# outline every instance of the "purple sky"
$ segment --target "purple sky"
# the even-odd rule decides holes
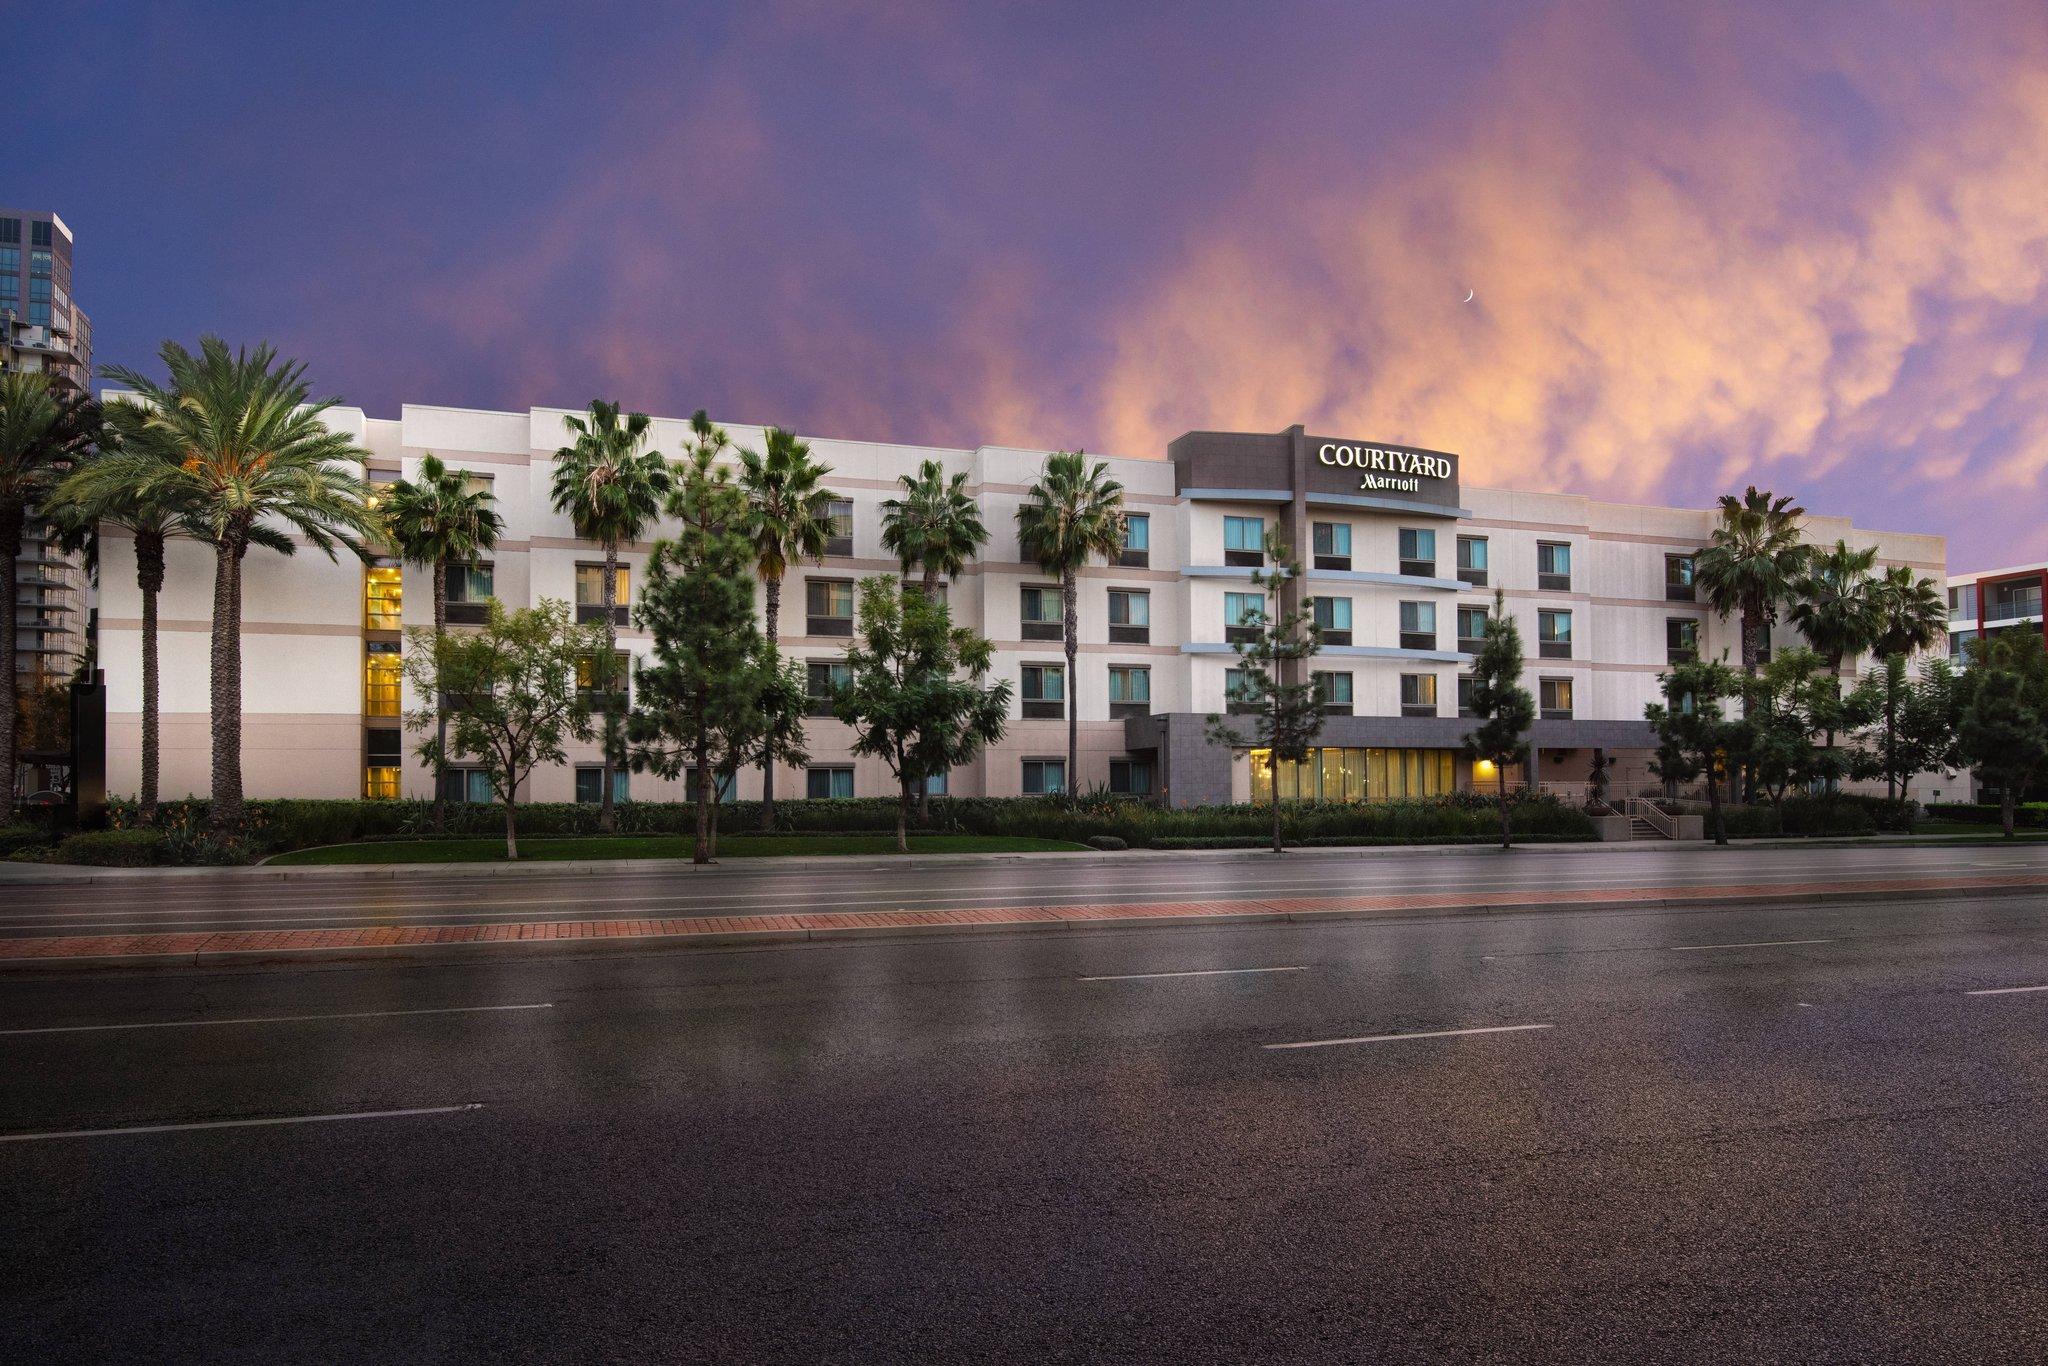
[[[39,60],[11,64],[15,109],[43,111],[11,146],[0,202],[56,208],[79,235],[76,285],[103,361],[146,365],[162,337],[270,340],[310,363],[316,386],[387,417],[404,401],[513,408],[610,396],[655,412],[781,423],[810,434],[947,444],[1011,443],[1152,456],[1188,427],[1318,430],[1461,451],[1473,482],[1695,503],[1754,479],[1867,525],[1946,533],[1956,570],[2048,558],[2048,12],[2038,3],[1398,3],[734,4],[439,5],[0,5],[0,18]]]

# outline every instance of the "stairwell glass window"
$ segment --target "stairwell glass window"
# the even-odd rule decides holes
[[[1573,718],[1573,681],[1569,678],[1544,678],[1539,681],[1539,705],[1541,718],[1548,720],[1568,720]]]
[[[849,799],[855,796],[853,767],[848,766],[816,766],[808,769],[806,773],[806,796],[810,799]]]
[[[1317,687],[1323,713],[1333,715],[1352,715],[1354,707],[1354,695],[1353,676],[1350,672],[1314,672],[1311,679]]]
[[[1313,620],[1322,643],[1326,645],[1349,646],[1352,642],[1352,599],[1345,597],[1319,597],[1311,598]]]
[[[1062,719],[1065,715],[1064,665],[1027,664],[1022,667],[1022,686],[1021,693],[1023,716],[1028,719]]]
[[[1025,795],[1055,795],[1066,792],[1065,764],[1063,760],[1037,759],[1026,759],[1022,766],[1022,789]]]
[[[1572,633],[1572,613],[1568,610],[1540,610],[1538,616],[1539,656],[1543,658],[1571,658],[1573,654]]]
[[[1111,665],[1108,671],[1108,695],[1111,715],[1113,719],[1134,715],[1146,715],[1150,713],[1151,695],[1150,685],[1151,669],[1145,666]]]
[[[604,598],[605,566],[601,563],[577,564],[575,571],[576,615],[579,623],[601,623],[604,619]],[[616,570],[614,619],[617,626],[629,625],[630,571],[628,566],[620,565]]]
[[[1265,617],[1266,600],[1264,595],[1256,593],[1226,593],[1224,618],[1226,642],[1239,643],[1254,640]]]
[[[1466,584],[1484,587],[1488,582],[1488,543],[1486,537],[1462,536],[1457,537],[1457,578]]]
[[[1259,567],[1265,564],[1265,522],[1259,517],[1225,516],[1224,524],[1225,565]]]
[[[850,667],[842,660],[807,661],[806,670],[806,716],[817,718],[831,718],[834,714],[834,703],[840,691],[851,685]]]
[[[1325,570],[1348,571],[1352,568],[1352,528],[1350,524],[1338,522],[1314,522],[1312,528],[1313,568]]]
[[[853,554],[853,525],[854,505],[850,500],[836,499],[827,503],[827,532],[826,555],[849,556]]]
[[[1027,640],[1062,640],[1064,631],[1063,622],[1064,615],[1061,589],[1056,587],[1026,586],[1020,589],[1020,608],[1021,638]]]
[[[813,636],[852,636],[854,627],[854,586],[849,580],[806,580],[806,599],[807,633]]]
[[[1436,607],[1433,602],[1403,602],[1399,603],[1400,648],[1434,650],[1437,645],[1437,628]]]
[[[1150,593],[1145,591],[1118,589],[1108,591],[1109,638],[1112,643],[1147,643],[1149,639],[1149,615]]]
[[[1434,577],[1436,573],[1436,533],[1433,529],[1403,528],[1399,530],[1399,572],[1405,576]]]
[[[1545,590],[1569,590],[1571,586],[1572,564],[1571,547],[1569,543],[1555,542],[1539,542],[1537,549],[1538,588]]]
[[[1475,654],[1482,648],[1488,619],[1488,607],[1475,605],[1460,605],[1457,609],[1457,631],[1459,652]]]
[[[1438,699],[1437,678],[1432,674],[1403,674],[1400,678],[1401,712],[1404,717],[1437,716]]]
[[[393,641],[368,641],[366,645],[364,695],[364,715],[376,717],[396,717],[400,715],[402,660],[400,644]]]
[[[1127,513],[1124,518],[1118,564],[1127,567],[1147,567],[1149,563],[1149,514]]]

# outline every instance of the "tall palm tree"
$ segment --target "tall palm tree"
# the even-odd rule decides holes
[[[948,480],[939,461],[925,460],[916,476],[899,476],[904,496],[883,501],[882,542],[898,558],[906,581],[914,567],[922,570],[922,586],[929,597],[941,576],[955,578],[989,539],[976,502],[964,492],[968,475],[958,472]]]
[[[552,493],[554,510],[569,516],[579,538],[598,542],[604,548],[603,612],[606,654],[593,671],[594,682],[609,691],[616,658],[616,595],[620,545],[637,540],[648,525],[656,520],[673,482],[667,460],[655,451],[645,448],[652,420],[642,413],[622,414],[619,404],[594,399],[586,417],[569,416],[564,421],[577,436],[574,444],[558,449]],[[613,783],[620,741],[620,716],[611,696],[605,699],[599,828],[610,832],[615,826]]]
[[[16,802],[19,704],[17,601],[16,575],[28,513],[48,501],[63,477],[91,450],[100,426],[99,407],[88,398],[59,394],[43,373],[12,371],[0,376],[0,822],[11,821]]]
[[[1909,566],[1891,565],[1870,589],[1878,626],[1873,648],[1880,657],[1911,654],[1935,645],[1946,634],[1948,617],[1946,600],[1932,577],[1916,577]]]
[[[1798,529],[1805,511],[1788,496],[1776,497],[1751,485],[1742,496],[1724,495],[1720,498],[1720,517],[1707,545],[1696,554],[1695,582],[1708,604],[1723,618],[1739,612],[1741,628],[1741,663],[1746,674],[1755,676],[1779,603],[1788,596],[1792,583],[1802,569],[1806,553]]]
[[[311,400],[303,363],[280,358],[269,345],[231,350],[221,338],[208,335],[196,355],[172,341],[159,348],[169,378],[162,384],[124,367],[108,367],[107,375],[137,391],[141,413],[122,428],[122,449],[110,458],[135,483],[136,495],[181,509],[195,535],[212,545],[216,558],[211,647],[212,821],[221,828],[238,824],[245,813],[242,771],[241,621],[243,559],[253,544],[292,553],[301,539],[334,558],[338,546],[365,556],[363,538],[375,530],[362,470],[367,454],[322,417],[336,399]]]
[[[782,582],[791,563],[823,561],[829,536],[829,505],[837,496],[820,483],[831,469],[813,460],[808,444],[785,429],[765,428],[763,450],[740,449],[739,485],[747,496],[756,564],[765,590],[764,631],[770,647],[777,649]],[[775,755],[764,756],[761,829],[773,829]]]
[[[488,487],[471,489],[466,475],[450,469],[430,451],[423,456],[414,480],[398,479],[389,489],[380,508],[387,539],[405,562],[426,568],[432,575],[433,628],[437,652],[447,628],[447,575],[452,566],[467,564],[495,546],[504,526],[501,518],[491,505],[494,495]],[[444,828],[446,803],[443,778],[446,763],[436,763],[432,827],[438,832]],[[437,754],[445,752],[447,720],[441,697],[436,697]]]
[[[1119,553],[1124,530],[1123,486],[1108,476],[1108,467],[1100,461],[1090,465],[1081,451],[1050,453],[1041,474],[1017,512],[1019,543],[1023,554],[1060,582],[1063,597],[1068,731],[1065,788],[1071,794],[1078,784],[1078,688],[1075,669],[1078,646],[1078,571],[1097,555],[1109,561]]]
[[[1876,548],[1853,549],[1840,539],[1832,548],[1814,551],[1792,587],[1794,602],[1788,615],[1812,646],[1828,660],[1832,672],[1839,676],[1845,661],[1854,659],[1873,647],[1883,626],[1871,576],[1877,554]]]

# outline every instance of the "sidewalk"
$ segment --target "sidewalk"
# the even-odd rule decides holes
[[[1314,923],[1336,919],[1470,912],[1498,913],[1588,906],[1648,909],[1703,908],[1798,902],[1816,904],[1871,900],[1935,900],[2039,893],[2048,889],[2048,873],[1977,877],[1902,878],[1883,881],[1660,886],[1368,895],[909,911],[843,912],[649,919],[17,938],[0,940],[0,968],[175,967],[282,961],[419,958],[513,949],[708,947],[901,935],[1104,929],[1226,923]]]

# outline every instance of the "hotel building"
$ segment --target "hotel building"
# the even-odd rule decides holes
[[[1107,458],[1124,489],[1130,529],[1122,554],[1081,572],[1078,677],[1066,677],[1057,584],[1019,555],[1014,517],[1047,452],[998,447],[942,449],[811,438],[838,500],[825,561],[793,566],[784,584],[781,650],[805,663],[820,703],[808,725],[810,764],[778,776],[779,795],[893,795],[886,768],[851,754],[848,728],[823,713],[853,631],[857,581],[899,568],[882,546],[882,504],[925,459],[966,475],[992,537],[981,558],[945,587],[954,618],[994,642],[994,675],[1014,685],[1010,727],[999,743],[934,785],[954,794],[1003,796],[1098,787],[1184,806],[1285,795],[1357,801],[1436,793],[1475,781],[1461,752],[1460,682],[1500,589],[1528,647],[1526,682],[1541,704],[1531,771],[1516,778],[1581,794],[1598,757],[1616,794],[1651,788],[1652,735],[1642,716],[1671,660],[1737,651],[1737,630],[1695,600],[1692,555],[1708,538],[1712,513],[1465,486],[1455,454],[1311,435],[1298,426],[1276,434],[1189,432],[1154,459]],[[430,796],[432,781],[400,719],[416,705],[399,680],[400,628],[431,623],[431,581],[416,567],[250,552],[244,608],[244,779],[250,796]],[[332,409],[328,420],[368,450],[374,482],[409,474],[428,451],[492,488],[507,533],[488,559],[450,575],[451,621],[480,621],[486,597],[517,607],[561,598],[585,621],[601,617],[602,553],[549,507],[555,450],[569,442],[562,409],[503,413],[407,405],[395,421]],[[1206,717],[1229,710],[1234,641],[1272,530],[1296,550],[1324,644],[1312,667],[1325,677],[1329,714],[1315,759],[1274,770],[1263,753],[1232,753],[1206,739]],[[161,606],[163,793],[206,792],[210,550],[175,541]],[[133,792],[139,776],[138,616],[131,551],[110,534],[102,551],[101,653],[109,681],[109,789]],[[1816,542],[1876,543],[1882,560],[1942,578],[1946,549],[1940,536],[1860,531],[1841,518],[1811,517],[1805,533]],[[588,744],[530,782],[531,801],[596,800],[598,752]],[[627,621],[647,555],[665,526],[624,551],[621,647],[642,654],[651,643]],[[619,779],[621,794],[641,800],[680,800],[684,786],[636,773]],[[673,457],[688,441],[684,420],[657,419],[652,445]],[[1067,707],[1078,707],[1079,773],[1065,773]],[[761,428],[733,426],[734,446],[758,446]],[[738,775],[737,796],[759,795],[759,772]],[[480,776],[457,772],[453,787],[482,795]]]
[[[2048,593],[2048,564],[2038,564],[1955,575],[1948,577],[1949,653],[1959,663],[1966,663],[1971,643],[1985,634],[2024,627],[2039,632],[2048,632],[2044,616],[2044,593]]]

